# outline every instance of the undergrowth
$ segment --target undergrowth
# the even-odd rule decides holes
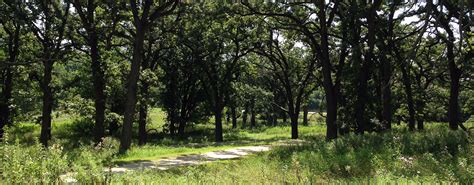
[[[60,181],[63,174],[68,174],[81,183],[103,183],[124,184],[149,182],[163,184],[268,184],[283,183],[296,184],[325,183],[382,183],[395,182],[399,183],[426,182],[437,183],[444,182],[449,183],[456,182],[464,184],[472,184],[474,175],[474,156],[472,150],[472,141],[464,131],[452,131],[443,126],[431,125],[424,131],[411,132],[403,128],[397,127],[391,131],[383,133],[367,133],[363,135],[347,135],[333,141],[327,142],[321,134],[307,134],[303,136],[307,142],[303,144],[276,147],[271,151],[244,158],[245,159],[216,162],[204,165],[176,168],[165,171],[146,170],[119,174],[109,174],[106,169],[114,164],[114,160],[121,156],[115,155],[119,141],[108,137],[99,145],[82,144],[72,149],[64,149],[59,139],[52,146],[46,149],[37,142],[31,143],[20,143],[18,139],[8,139],[8,133],[0,144],[0,184],[23,183],[48,183]],[[238,136],[261,138],[266,138],[267,132],[277,134],[288,129],[281,127],[256,130],[238,134]]]

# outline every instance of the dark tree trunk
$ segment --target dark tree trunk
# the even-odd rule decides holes
[[[392,109],[392,96],[391,85],[390,80],[392,76],[392,67],[391,60],[387,59],[387,54],[393,53],[394,42],[392,38],[393,34],[394,24],[394,16],[396,9],[396,4],[391,4],[389,11],[388,23],[387,34],[382,35],[382,40],[378,43],[382,43],[380,47],[384,47],[381,50],[381,60],[382,82],[382,102],[383,108],[382,112],[383,116],[383,121],[385,129],[391,129],[392,127],[393,114]],[[387,46],[384,41],[387,40],[389,44]],[[378,33],[384,33],[383,31]]]
[[[253,128],[256,126],[256,114],[253,106],[252,105],[250,112],[251,116],[250,121],[250,127]]]
[[[12,67],[7,65],[4,70],[3,76],[2,91],[0,102],[0,138],[3,138],[4,128],[5,125],[11,125],[11,117],[10,119],[11,112],[10,108],[11,106],[11,102],[13,86],[13,74]],[[8,45],[8,53],[9,57],[8,60],[11,64],[16,62],[19,50],[20,31],[19,27],[15,26],[15,31],[9,34]]]
[[[139,116],[139,122],[138,120],[139,128],[138,132],[139,138],[139,145],[143,145],[146,144],[147,140],[147,133],[146,129],[148,110],[148,93],[149,87],[148,83],[144,82],[142,82],[142,85],[141,90],[142,96],[140,101]]]
[[[331,64],[329,54],[328,32],[326,21],[325,3],[321,0],[318,4],[318,8],[321,10],[318,13],[320,26],[321,26],[320,30],[321,40],[321,59],[323,78],[323,85],[326,97],[326,113],[327,111],[326,120],[326,128],[327,126],[326,139],[328,140],[337,139],[337,125],[336,121],[337,117],[337,103],[336,90],[333,83],[332,79]]]
[[[286,125],[288,117],[286,113],[284,111],[282,114],[283,123],[285,123]]]
[[[223,136],[222,119],[222,110],[223,108],[219,106],[216,106],[215,109],[214,113],[215,119],[215,141],[218,142],[223,142]]]
[[[308,105],[304,105],[303,108],[303,125],[307,126],[309,125],[308,118],[308,110],[309,112],[308,107]]]
[[[139,123],[138,121],[139,127],[138,133],[139,137],[139,142],[138,140],[139,145],[143,145],[146,144],[147,140],[146,124],[147,114],[147,107],[146,103],[144,104],[140,103],[139,118]]]
[[[424,122],[423,118],[419,118],[417,121],[417,129],[420,130],[424,130]]]
[[[290,116],[291,124],[291,138],[294,139],[298,139],[298,115],[300,114],[296,113],[292,113],[288,116]]]
[[[231,114],[229,110],[227,110],[226,113],[226,124],[229,124],[231,121]]]
[[[178,94],[177,96],[178,90],[178,84],[177,80],[178,78],[178,74],[177,69],[173,68],[171,72],[170,73],[170,81],[166,86],[166,98],[165,102],[168,106],[167,113],[167,118],[169,125],[168,124],[169,134],[171,135],[175,135],[176,131],[176,125],[178,125],[178,113],[178,106],[179,106],[176,100],[179,99]]]
[[[43,79],[41,83],[41,87],[43,95],[42,100],[43,105],[42,106],[41,128],[40,141],[43,145],[43,146],[48,147],[48,142],[51,137],[51,128],[52,116],[51,118],[53,103],[53,98],[52,89],[50,85],[52,79],[52,75],[53,61],[51,61],[51,56],[50,58],[48,54],[45,58],[43,63],[44,69]]]
[[[1,96],[0,109],[0,138],[3,138],[4,128],[5,125],[9,125],[11,124],[10,113],[10,103],[12,96],[12,85],[13,87],[12,78],[13,75],[11,69],[8,65],[5,70],[5,74],[4,75],[2,92]]]
[[[182,138],[184,138],[185,135],[186,121],[182,119],[180,119],[178,127],[178,135]]]
[[[358,76],[355,78],[353,83],[356,84],[356,99],[353,118],[355,118],[356,129],[356,133],[364,133],[364,126],[365,122],[363,119],[365,115],[360,115],[364,113],[365,107],[365,100],[363,99],[367,89],[367,81],[364,79],[368,79],[369,74],[367,70],[369,67],[367,59],[364,64],[362,60],[362,55],[360,35],[361,24],[357,20],[360,18],[359,13],[359,8],[358,1],[351,1],[350,12],[351,10],[349,26],[352,27],[350,34],[351,41],[352,47],[352,59],[355,66],[360,68]]]
[[[407,100],[407,104],[409,113],[408,124],[410,130],[414,130],[415,128],[415,114],[413,97],[412,93],[411,82],[409,74],[409,70],[406,65],[405,62],[406,61],[399,61],[402,62],[401,69],[402,73],[402,77],[403,83],[405,87],[405,92]]]
[[[366,124],[367,120],[364,118],[366,118],[365,111],[367,99],[367,83],[369,79],[370,61],[366,60],[368,61],[365,61],[360,71],[359,78],[359,83],[357,89],[357,97],[355,115],[356,122],[357,128],[356,132],[359,134],[363,134],[366,129]]]
[[[454,53],[453,48],[454,50],[454,37],[452,32],[448,31],[449,42],[448,40],[447,43],[447,48],[448,66],[450,77],[450,89],[449,104],[448,115],[449,123],[449,127],[454,130],[457,130],[459,125],[459,104],[458,99],[459,95],[460,81],[461,72],[459,68],[456,66]]]
[[[106,100],[104,91],[105,87],[104,71],[101,63],[98,49],[97,36],[94,30],[90,36],[90,40],[91,64],[92,73],[94,90],[95,112],[95,117],[94,115],[95,121],[94,136],[96,142],[100,142],[105,134],[104,124],[105,118],[105,108]]]
[[[460,80],[460,76],[458,72],[451,71],[453,69],[450,69],[450,75],[451,79],[450,88],[449,107],[448,114],[449,123],[449,127],[454,130],[458,129],[459,125],[459,114],[460,116],[459,109],[459,103],[458,99],[459,95]],[[457,67],[455,71],[458,71]]]
[[[182,103],[181,107],[180,116],[177,121],[178,123],[178,135],[183,138],[184,138],[185,134],[185,129],[188,118],[188,112],[187,105],[186,103]],[[186,100],[185,102],[187,102]]]
[[[104,124],[105,118],[105,105],[106,103],[104,90],[105,90],[104,68],[100,58],[99,50],[98,45],[98,37],[96,27],[95,13],[96,6],[96,2],[92,1],[87,1],[86,5],[86,11],[83,11],[83,4],[78,0],[72,2],[79,15],[82,25],[86,29],[87,33],[87,43],[90,48],[91,68],[93,81],[94,93],[94,100],[95,112],[94,119],[95,123],[94,132],[94,139],[96,143],[100,143],[105,135],[105,128]]]
[[[134,118],[137,99],[137,83],[139,78],[140,70],[140,64],[142,60],[142,55],[146,26],[141,23],[136,23],[136,34],[134,39],[133,54],[130,73],[128,77],[127,86],[127,91],[125,108],[124,113],[124,118],[122,130],[122,135],[120,145],[120,152],[122,153],[129,149],[131,145],[132,139],[132,126]]]
[[[379,120],[382,125],[385,125],[384,121],[383,112],[384,111],[383,108],[382,85],[383,87],[382,82],[383,72],[380,70],[378,70],[378,74],[376,76],[374,73],[373,79],[375,90],[375,97],[371,97],[374,98],[377,100],[380,100],[380,102],[375,100],[372,108],[373,109],[375,110],[376,117],[378,121]],[[381,65],[379,64],[379,66],[376,66],[380,68]]]
[[[357,133],[362,134],[368,129],[367,126],[366,113],[365,109],[366,109],[367,96],[368,86],[368,81],[370,77],[370,72],[375,60],[374,50],[375,44],[375,36],[377,27],[376,26],[376,11],[380,5],[382,1],[380,0],[376,0],[371,6],[367,13],[367,27],[368,31],[367,36],[367,40],[368,50],[365,56],[366,58],[359,73],[359,80],[357,90],[357,95],[356,108],[355,113],[356,113],[355,117],[357,126]]]
[[[176,133],[176,125],[178,125],[177,119],[178,121],[178,119],[176,115],[171,115],[171,117],[174,117],[170,120],[169,121],[169,132],[171,136],[175,135]]]
[[[248,116],[247,112],[249,111],[249,108],[246,104],[245,109],[242,114],[242,126],[243,128],[246,127],[247,123]]]
[[[237,119],[236,108],[235,106],[231,106],[231,110],[232,124],[232,128],[235,129],[237,128]]]
[[[326,123],[327,130],[326,135],[326,139],[330,140],[332,139],[336,139],[338,130],[336,122],[337,114],[337,98],[335,93],[334,88],[329,88],[327,91],[325,87],[326,95],[326,102],[327,106]]]
[[[382,121],[384,124],[385,129],[391,129],[392,115],[392,97],[390,80],[391,76],[391,67],[389,61],[385,60],[382,64],[383,75],[382,78],[382,99],[383,109],[382,113],[383,115],[383,119]]]

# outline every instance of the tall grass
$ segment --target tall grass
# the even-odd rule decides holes
[[[381,134],[349,135],[327,143],[322,136],[312,138],[309,143],[279,147],[269,152],[246,158],[242,160],[221,162],[199,166],[178,168],[163,172],[150,170],[114,175],[113,182],[120,183],[157,182],[168,184],[300,184],[323,183],[386,183],[393,182],[405,184],[418,183],[451,183],[456,182],[464,184],[472,184],[474,175],[474,155],[467,135],[461,131],[451,131],[443,127],[433,127],[423,132],[410,132],[404,129],[399,129]]]
[[[104,169],[119,161],[150,160],[184,154],[205,152],[247,145],[270,144],[275,141],[290,138],[290,127],[282,125],[275,127],[260,126],[255,128],[235,129],[225,126],[225,136],[226,142],[218,144],[213,141],[212,125],[196,125],[189,130],[189,138],[155,138],[148,146],[134,146],[126,155],[116,156],[118,141],[109,137],[104,144],[96,146],[76,138],[75,145],[70,145],[72,139],[65,139],[70,136],[72,121],[60,120],[53,131],[53,135],[59,136],[52,142],[52,147],[45,149],[36,140],[38,126],[33,124],[20,124],[8,129],[6,137],[0,144],[0,183],[47,183],[59,180],[59,175],[71,172],[76,179],[83,183],[131,183],[158,182],[162,184],[225,184],[338,183],[372,183],[399,182],[403,183],[420,182],[457,182],[472,185],[474,173],[474,156],[472,150],[472,140],[462,131],[448,131],[446,123],[426,124],[426,131],[409,132],[405,125],[397,126],[391,131],[383,133],[370,133],[363,135],[345,135],[334,141],[326,142],[324,137],[325,129],[323,125],[301,126],[299,130],[301,138],[307,141],[303,144],[275,147],[272,151],[245,158],[241,160],[219,162],[198,166],[177,168],[166,171],[145,170],[129,173],[109,175]]]

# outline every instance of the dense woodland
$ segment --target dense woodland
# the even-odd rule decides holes
[[[194,125],[213,124],[214,142],[225,142],[223,124],[229,123],[233,129],[277,126],[288,124],[291,128],[291,139],[299,139],[299,126],[312,124],[308,115],[314,112],[325,120],[325,140],[330,141],[345,135],[389,132],[397,124],[414,133],[424,129],[433,122],[442,122],[451,129],[469,131],[463,124],[474,115],[474,20],[473,1],[431,0],[421,3],[375,0],[367,1],[261,2],[212,2],[202,3],[173,0],[168,1],[62,0],[0,0],[0,138],[7,128],[26,122],[33,122],[40,125],[39,142],[46,147],[51,145],[53,119],[62,115],[77,115],[85,137],[93,138],[93,142],[100,143],[106,136],[120,139],[120,152],[125,153],[133,145],[143,145],[150,141],[150,133],[159,131],[172,138],[186,138]],[[166,114],[166,121],[162,128],[150,128],[150,111],[159,106]]]

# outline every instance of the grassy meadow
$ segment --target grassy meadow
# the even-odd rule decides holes
[[[162,184],[276,184],[349,183],[363,184],[395,182],[401,184],[455,182],[463,184],[473,183],[474,169],[473,140],[466,132],[449,130],[446,123],[427,123],[426,130],[413,133],[407,130],[406,125],[395,125],[391,131],[380,133],[368,133],[364,135],[345,135],[334,141],[328,142],[324,138],[325,128],[319,115],[312,116],[308,127],[300,125],[299,132],[302,143],[276,147],[270,151],[236,160],[220,161],[203,165],[176,168],[165,171],[148,170],[118,174],[111,174],[103,169],[122,163],[132,162],[136,160],[153,160],[193,153],[198,153],[251,145],[270,145],[290,138],[290,126],[284,123],[273,127],[260,124],[255,128],[247,128],[231,129],[231,125],[224,123],[224,143],[213,142],[213,123],[194,125],[187,130],[188,138],[172,138],[160,132],[166,115],[159,109],[153,109],[150,115],[148,129],[155,129],[159,132],[150,133],[149,144],[142,146],[134,146],[125,154],[117,155],[118,139],[112,137],[107,139],[99,146],[95,146],[90,143],[90,137],[85,132],[86,128],[76,127],[80,118],[73,116],[58,117],[54,120],[52,144],[49,150],[45,150],[37,141],[39,133],[39,125],[32,123],[22,123],[9,128],[5,138],[0,145],[0,182],[11,183],[41,183],[59,181],[59,175],[71,172],[80,183],[101,183],[124,184],[148,182]]]

